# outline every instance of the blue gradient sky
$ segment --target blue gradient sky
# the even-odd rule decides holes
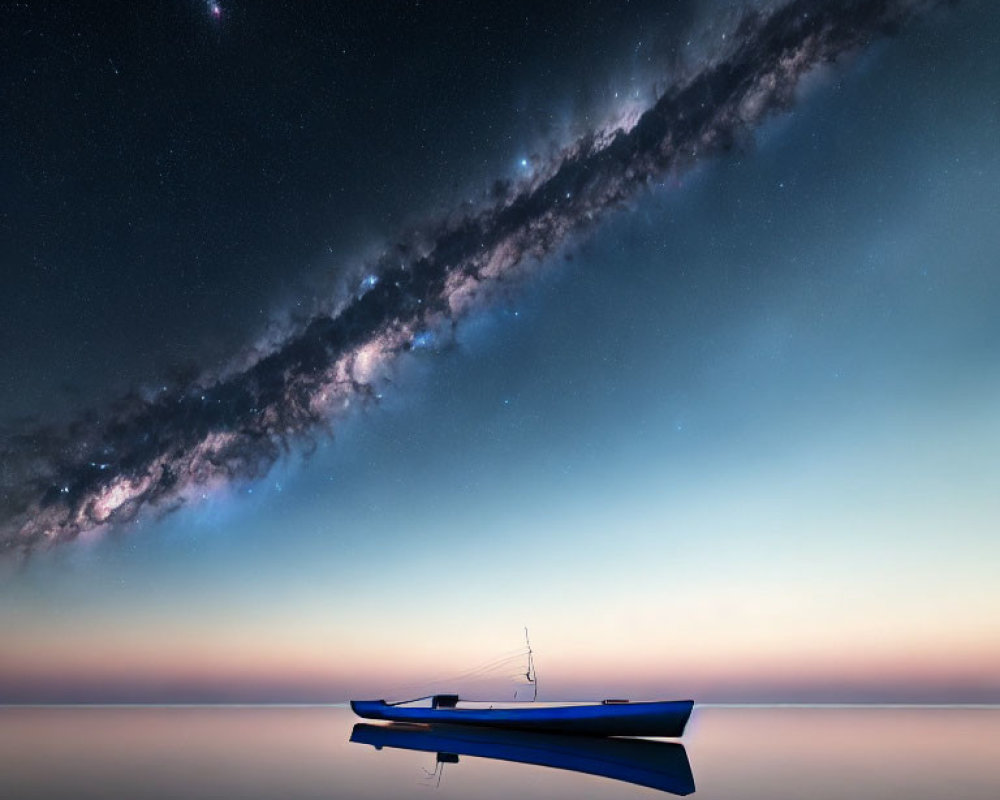
[[[1000,316],[1000,182],[1000,64],[990,50],[1000,29],[989,4],[971,2],[810,80],[797,109],[756,131],[755,144],[648,193],[542,268],[537,279],[459,327],[456,346],[407,355],[381,405],[357,414],[305,461],[294,453],[263,479],[157,521],[42,555],[0,583],[0,700],[338,700],[454,672],[519,644],[523,624],[530,627],[545,699],[599,695],[693,696],[700,700],[1000,701],[1000,464]]]

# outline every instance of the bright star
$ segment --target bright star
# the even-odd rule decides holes
[[[421,349],[431,347],[434,342],[433,334],[429,331],[424,331],[414,336],[411,342],[411,349]]]

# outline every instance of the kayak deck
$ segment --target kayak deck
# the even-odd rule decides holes
[[[692,700],[547,706],[483,708],[460,708],[452,706],[418,707],[391,704],[383,700],[351,701],[352,710],[361,718],[398,722],[462,725],[595,736],[630,736],[681,737],[693,707]]]

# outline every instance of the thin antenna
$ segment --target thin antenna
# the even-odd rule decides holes
[[[533,651],[531,647],[527,627],[525,627],[525,635],[528,652],[528,663],[527,670],[525,674],[527,681],[533,685],[533,701],[537,700],[537,675],[533,660]]]

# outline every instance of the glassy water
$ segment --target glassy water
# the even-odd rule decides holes
[[[413,730],[360,725],[349,709],[338,707],[219,707],[19,708],[0,708],[0,798],[103,798],[427,798],[640,798],[667,797],[692,791],[702,800],[746,798],[876,798],[997,800],[1000,796],[1000,708],[696,708],[682,746],[648,741],[596,744],[542,736],[478,737],[447,728]]]

